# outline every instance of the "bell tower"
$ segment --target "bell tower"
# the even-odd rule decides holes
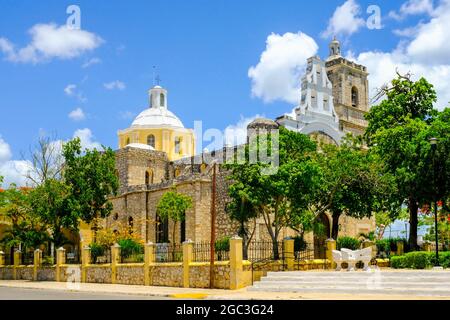
[[[167,110],[167,90],[158,85],[157,85],[150,89],[149,92],[149,107],[152,108],[166,108]]]
[[[364,117],[369,108],[368,75],[366,67],[348,60],[341,56],[341,47],[339,41],[334,38],[329,45],[330,54],[326,61],[326,68],[328,77],[332,83],[332,88],[335,110],[339,118],[339,129],[345,132],[350,132],[356,135],[363,134],[367,126],[367,122]]]

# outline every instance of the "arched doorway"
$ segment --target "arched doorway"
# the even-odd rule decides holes
[[[328,216],[323,213],[317,217],[317,221],[319,225],[318,230],[315,230],[314,235],[314,255],[315,259],[324,259],[326,256],[326,241],[330,236],[330,222]]]

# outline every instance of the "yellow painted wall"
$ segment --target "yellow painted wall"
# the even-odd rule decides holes
[[[135,128],[137,129],[129,129],[119,132],[119,148],[124,148],[127,144],[127,139],[129,139],[129,143],[136,143],[147,144],[147,137],[152,133],[155,137],[155,150],[167,153],[169,160],[172,161],[177,160],[183,157],[183,155],[192,156],[195,152],[195,140],[193,131],[188,129],[155,128],[146,129]],[[175,154],[175,137],[181,137],[181,147],[180,153]]]

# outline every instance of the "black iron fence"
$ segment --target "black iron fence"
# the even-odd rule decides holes
[[[202,242],[199,242],[194,244],[193,251],[193,261],[196,262],[209,262],[211,259],[211,243],[206,241]],[[225,261],[229,260],[229,250],[223,250],[225,249],[216,250],[219,248],[215,248],[214,253],[214,260],[217,261]]]
[[[181,244],[158,243],[154,246],[154,251],[155,261],[158,262],[182,262],[183,260],[183,249]]]
[[[283,260],[283,242],[279,241],[275,244],[271,241],[253,241],[249,243],[247,250],[243,247],[244,252],[243,256],[248,260],[254,262],[252,261],[275,260]]]
[[[21,264],[24,265],[33,265],[34,263],[34,251],[26,251],[22,253],[22,259]]]
[[[13,258],[14,256],[12,255],[8,252],[4,254],[4,261],[5,265],[13,265],[14,263]]]

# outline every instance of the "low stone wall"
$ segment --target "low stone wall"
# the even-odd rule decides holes
[[[13,278],[13,267],[11,266],[3,266],[5,267],[0,267],[0,279],[3,280],[12,280]]]
[[[56,267],[54,266],[44,266],[39,268],[38,269],[37,276],[37,280],[40,281],[55,281],[56,273]]]
[[[111,274],[112,274],[110,265],[90,265],[86,267],[86,282],[91,283],[111,283]]]
[[[117,266],[117,282],[115,282],[119,284],[138,285],[144,285],[144,263],[138,264],[121,264]]]
[[[77,265],[73,264],[75,265],[62,265],[60,268],[60,281],[63,282],[81,282],[81,265]]]
[[[189,263],[189,286],[193,288],[209,288],[210,284],[210,264],[207,262],[198,263],[200,262]],[[224,262],[215,262],[214,271],[214,288],[222,289],[226,289],[230,288],[230,266],[228,261]]]
[[[150,281],[151,285],[160,286],[183,287],[183,263],[161,263],[159,264],[155,264],[152,266],[150,266]]]
[[[16,279],[19,280],[33,280],[33,271],[34,267],[32,266],[20,266],[16,267]]]

